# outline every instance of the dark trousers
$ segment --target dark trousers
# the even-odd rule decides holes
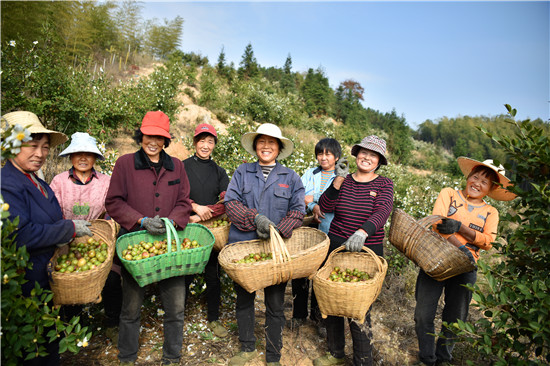
[[[111,327],[118,326],[119,322],[122,305],[122,287],[121,276],[115,271],[111,270],[108,275],[105,285],[102,291],[102,299],[105,313],[104,326],[107,327]]]
[[[184,312],[185,308],[185,276],[177,276],[160,281],[158,284],[161,299],[165,313],[163,325],[164,331],[163,356],[163,362],[179,363],[183,341]],[[136,361],[139,347],[140,323],[141,309],[145,294],[145,288],[139,286],[128,271],[122,268],[122,280],[123,298],[122,309],[120,318],[118,347],[119,351],[118,357],[121,362]]]
[[[304,319],[309,315],[311,320],[317,322],[322,320],[320,312],[313,288],[311,285],[311,298],[309,314],[308,313],[309,290],[311,281],[306,278],[301,278],[299,279],[294,279],[291,281],[293,301],[293,318]]]
[[[475,284],[477,277],[477,270],[458,275],[443,281],[438,281],[428,276],[424,271],[420,270],[417,280],[416,286],[415,328],[419,346],[419,359],[423,362],[430,365],[439,362],[450,362],[452,358],[451,354],[454,347],[455,339],[454,334],[446,328],[442,328],[444,338],[439,338],[436,345],[435,337],[434,322],[439,300],[444,290],[444,306],[442,314],[442,322],[453,323],[459,320],[466,321],[472,296],[472,292],[462,285],[467,284]]]
[[[366,315],[364,324],[359,324],[351,319],[347,319],[350,328],[353,344],[353,365],[358,366],[370,366],[373,364],[372,355],[372,339],[371,324],[370,309]],[[324,320],[327,327],[327,342],[330,353],[335,357],[342,358],[345,356],[345,323],[343,317],[329,316]]]
[[[285,322],[284,309],[284,295],[287,282],[267,287],[264,290],[264,300],[266,308],[265,334],[266,340],[266,362],[280,362],[282,343],[282,333]],[[254,302],[256,293],[249,293],[238,284],[234,283],[235,290],[237,294],[236,315],[239,333],[239,340],[241,344],[241,350],[247,352],[255,351],[256,345],[256,338],[254,334],[255,316]]]
[[[206,286],[207,316],[208,322],[219,320],[219,316],[221,303],[221,283],[220,278],[221,272],[221,268],[218,261],[219,252],[213,250],[205,267],[204,274],[204,278]],[[185,281],[187,294],[189,297],[189,288],[195,277],[195,275],[185,275]]]

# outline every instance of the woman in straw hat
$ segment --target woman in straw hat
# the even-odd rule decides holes
[[[383,255],[384,226],[388,219],[393,207],[393,182],[388,178],[381,176],[377,172],[381,165],[387,165],[386,152],[386,141],[374,135],[364,137],[360,143],[353,146],[350,153],[356,157],[357,171],[352,174],[348,174],[348,166],[345,158],[339,160],[335,168],[336,177],[330,187],[324,192],[319,201],[321,212],[334,212],[334,218],[331,224],[328,235],[330,240],[329,253],[344,244],[348,251],[359,252],[366,246],[375,252],[379,257]],[[329,352],[325,355],[314,360],[313,364],[318,366],[329,365],[340,365],[345,363],[344,354],[345,345],[344,318],[335,316],[328,316],[325,322],[327,329],[327,340]],[[350,319],[348,320],[353,342],[353,365],[372,365],[372,342],[370,309],[365,316],[365,323],[362,327]]]
[[[293,229],[301,226],[305,213],[304,188],[299,176],[292,170],[281,165],[277,160],[290,156],[294,147],[292,141],[282,136],[280,129],[274,124],[266,123],[259,126],[257,131],[244,134],[241,140],[242,145],[246,151],[259,159],[253,163],[244,163],[237,168],[229,184],[225,198],[226,212],[232,221],[228,243],[259,239],[268,239],[270,235],[270,226],[274,226],[284,238],[291,237]],[[280,365],[282,342],[282,333],[285,322],[283,305],[286,282],[264,288],[266,311],[265,333],[266,337],[266,360],[269,365]],[[241,350],[229,361],[229,365],[242,365],[256,357],[256,339],[254,334],[255,314],[254,302],[256,293],[249,293],[236,283],[234,285],[237,295],[236,312]]]
[[[189,179],[190,187],[190,196],[193,212],[190,218],[190,222],[199,222],[218,217],[226,212],[223,201],[229,181],[226,171],[215,163],[211,157],[216,145],[218,137],[215,129],[211,124],[203,123],[196,127],[193,140],[195,153],[183,162]],[[220,266],[218,261],[219,251],[213,250],[204,271],[206,287],[208,328],[218,337],[226,337],[229,333],[219,320],[221,297]],[[194,275],[189,275],[186,280],[188,284],[192,282]]]
[[[1,170],[1,178],[2,184],[1,191],[4,201],[9,204],[10,219],[19,218],[16,240],[18,246],[25,246],[30,255],[31,269],[26,269],[25,278],[29,281],[22,285],[23,296],[30,296],[31,291],[37,283],[41,288],[50,289],[47,270],[47,265],[57,246],[61,246],[68,243],[76,236],[92,235],[88,221],[78,219],[74,220],[63,219],[62,211],[54,193],[48,184],[36,176],[36,172],[42,167],[49,153],[50,149],[66,141],[67,137],[63,134],[45,128],[35,114],[27,111],[10,112],[1,118],[11,126],[19,125],[29,130],[32,140],[21,146],[20,151],[14,158],[9,159]],[[58,342],[46,344],[48,355],[34,360],[39,364],[59,364]]]
[[[467,179],[465,188],[461,190],[445,188],[440,192],[433,209],[433,214],[448,217],[436,226],[436,230],[451,243],[462,251],[475,263],[479,257],[479,250],[489,250],[495,240],[499,219],[498,211],[493,207],[484,201],[485,195],[499,201],[513,200],[516,196],[505,188],[511,183],[506,177],[502,166],[496,167],[491,159],[482,162],[459,156],[458,165]],[[459,320],[466,321],[472,294],[464,285],[471,285],[475,283],[477,275],[477,269],[453,277],[443,281],[437,281],[420,269],[416,285],[415,327],[419,346],[419,365],[450,365],[454,344],[453,333],[446,328],[442,329],[444,336],[435,341],[434,320],[440,296],[444,291],[445,301],[441,320],[450,324]]]
[[[65,219],[74,219],[93,220],[105,217],[105,200],[110,182],[110,176],[98,172],[93,168],[97,159],[105,160],[97,145],[97,140],[87,133],[77,132],[71,136],[71,144],[58,155],[62,157],[68,157],[73,165],[70,169],[55,176],[50,185],[56,196],[62,209]],[[120,272],[121,263],[116,256],[102,293],[103,302],[105,309],[105,316],[104,324],[109,338],[115,342],[117,335],[115,329],[118,325],[122,300],[122,294]],[[82,306],[65,306],[65,315],[76,315],[82,310]]]
[[[189,197],[190,188],[183,162],[177,158],[169,156],[164,150],[171,141],[169,117],[161,111],[146,112],[141,127],[137,129],[134,138],[141,148],[135,153],[123,155],[116,161],[105,203],[108,214],[122,226],[119,235],[144,229],[153,236],[167,233],[161,217],[166,217],[173,221],[177,229],[185,228],[189,220],[191,209]],[[185,276],[177,276],[162,280],[158,284],[165,313],[164,318],[164,337],[162,363],[166,365],[179,365],[183,340],[183,332],[185,301]],[[140,286],[123,266],[122,271],[122,292],[123,300],[119,326],[118,357],[122,365],[133,365],[136,361],[139,348],[140,322],[141,308],[145,294],[145,288]]]

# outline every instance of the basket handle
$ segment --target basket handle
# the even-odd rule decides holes
[[[417,221],[418,224],[426,228],[428,228],[436,222],[442,219],[446,218],[446,216],[438,215],[430,215],[418,220]]]
[[[290,255],[282,238],[279,233],[274,227],[275,226],[270,225],[270,238],[269,242],[270,248],[273,254],[274,263],[278,264],[290,261]]]
[[[375,262],[378,268],[378,271],[382,271],[382,266],[383,264],[379,257],[374,251],[367,247],[367,246],[363,245],[362,251],[363,251],[372,256],[375,260]],[[325,263],[329,263],[329,260],[337,253],[345,250],[345,246],[343,245],[342,245],[331,252]]]
[[[160,219],[163,220],[165,224],[166,229],[167,241],[167,245],[168,253],[172,253],[172,236],[173,234],[175,241],[176,239],[176,248],[177,252],[181,252],[181,242],[175,228],[169,219],[165,217],[164,217]]]

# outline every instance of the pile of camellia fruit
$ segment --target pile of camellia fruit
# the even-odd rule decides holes
[[[151,242],[142,241],[134,245],[128,245],[127,249],[123,250],[122,253],[123,258],[130,261],[144,259],[167,253],[168,250],[167,239]],[[192,240],[189,238],[184,238],[181,244],[181,249],[184,250],[196,248],[201,246],[196,240]],[[175,239],[172,239],[172,243],[171,252],[177,252],[177,244]]]
[[[241,259],[234,259],[233,262],[236,263],[251,263],[268,260],[272,259],[272,253],[250,253],[250,254]]]
[[[77,243],[73,241],[73,242],[69,244],[69,253],[61,255],[57,259],[57,263],[55,266],[55,271],[62,273],[67,273],[82,272],[94,269],[100,266],[108,257],[108,245],[101,240],[97,240],[93,238],[89,238],[87,242]]]
[[[336,282],[358,282],[370,280],[370,276],[366,272],[357,270],[356,268],[352,269],[342,269],[339,267],[334,267],[329,276],[328,280]]]
[[[208,227],[211,228],[223,227],[229,225],[230,223],[228,219],[224,217],[213,221]]]

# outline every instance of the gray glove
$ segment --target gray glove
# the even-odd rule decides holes
[[[257,234],[260,239],[269,239],[270,235],[270,225],[275,227],[275,224],[264,215],[260,214],[258,214],[255,218],[255,223],[257,228],[256,231]]]
[[[349,171],[349,165],[347,160],[344,156],[343,158],[339,159],[335,166],[335,174],[336,176],[345,178],[348,175]]]
[[[461,226],[461,222],[453,219],[447,218],[443,219],[442,218],[442,222],[436,225],[436,227],[439,233],[446,234],[453,234],[459,231],[459,230]]]
[[[477,270],[477,268],[476,262],[470,250],[464,245],[461,246],[457,248],[462,251],[474,265]]]
[[[154,235],[161,235],[166,233],[166,230],[164,222],[162,221],[158,215],[153,218],[151,218],[147,217],[142,220],[142,226],[146,229],[149,234]]]
[[[364,245],[365,241],[367,237],[367,233],[361,230],[357,230],[354,234],[349,237],[344,244],[347,250],[353,252],[360,252],[362,249]]]
[[[83,235],[93,236],[93,235],[89,227],[92,224],[88,221],[84,220],[72,220],[75,227],[75,236],[78,237],[85,236]]]

